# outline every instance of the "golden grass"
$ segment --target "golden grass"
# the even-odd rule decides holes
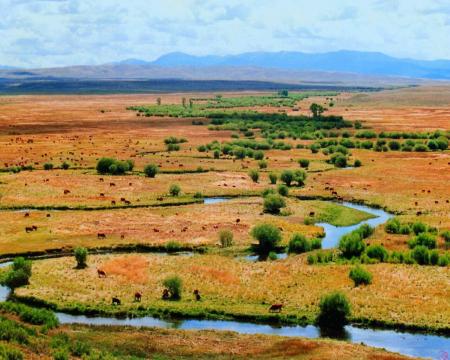
[[[267,314],[269,304],[282,302],[285,306],[284,313],[314,317],[318,310],[318,303],[321,296],[333,290],[343,291],[349,298],[352,304],[354,317],[412,325],[445,328],[450,327],[450,268],[381,264],[366,266],[373,275],[373,284],[355,288],[348,276],[350,265],[338,265],[311,266],[306,264],[306,255],[290,257],[283,261],[254,263],[243,260],[214,255],[174,256],[148,255],[106,255],[102,256],[90,256],[88,260],[89,268],[82,270],[74,270],[74,258],[64,258],[38,261],[34,263],[31,285],[17,290],[18,295],[35,296],[63,307],[75,302],[100,308],[110,306],[111,296],[120,296],[124,309],[131,309],[136,306],[133,302],[133,294],[138,289],[144,292],[142,305],[157,308],[174,308],[187,311],[194,309],[205,311],[217,310],[235,314]],[[184,281],[183,299],[179,302],[165,302],[160,299],[163,289],[161,280],[170,275],[179,275]],[[120,274],[111,273],[106,279],[98,279],[96,269],[116,263],[120,265]],[[144,271],[148,281],[137,284],[121,281]],[[192,295],[193,289],[199,289],[202,295],[202,303],[195,302]]]

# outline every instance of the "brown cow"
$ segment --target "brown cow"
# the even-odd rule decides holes
[[[111,203],[111,205],[116,205],[116,201],[114,200],[112,200]]]
[[[99,178],[99,179],[100,182],[104,182],[104,179],[103,178]]]
[[[98,269],[97,268],[98,277],[101,278],[106,278],[106,272],[104,270]]]
[[[164,289],[163,292],[162,299],[164,300],[168,300],[170,298],[170,294],[168,289]]]
[[[105,239],[106,238],[106,234],[102,233],[98,233],[97,236],[98,239]]]
[[[200,301],[201,300],[201,296],[199,290],[195,289],[193,293],[195,296],[196,301]]]
[[[100,197],[104,197],[105,196],[104,193],[100,193]]]
[[[269,307],[269,312],[281,312],[282,310],[283,304],[272,304],[270,308]]]
[[[125,237],[124,233],[123,235],[122,233],[120,236],[121,239],[124,239]]]
[[[142,297],[142,293],[140,292],[135,292],[134,296],[135,302],[141,302]]]
[[[126,200],[125,199],[124,204],[129,205],[131,205],[131,201]]]
[[[29,217],[30,215],[27,211],[24,215],[24,217]]]
[[[33,230],[33,228],[31,227],[25,227],[26,234],[27,233],[34,231]]]
[[[112,300],[112,305],[121,305],[121,302],[119,298],[115,297],[113,297]]]
[[[31,227],[33,231],[37,231],[38,227],[34,225],[31,226]]]
[[[240,222],[240,218],[237,218],[236,220],[236,224],[239,224]]]
[[[111,182],[110,183],[111,188],[112,186],[116,186],[115,183]]]
[[[64,192],[64,194],[69,194],[70,192],[70,190],[65,189]]]

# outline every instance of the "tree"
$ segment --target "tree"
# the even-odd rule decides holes
[[[278,91],[278,95],[281,97],[288,97],[289,93],[288,90],[284,89],[285,90],[280,90]]]
[[[316,322],[322,327],[325,328],[333,328],[337,329],[341,328],[348,323],[348,317],[351,312],[351,307],[349,302],[347,298],[344,293],[338,292],[334,292],[329,294],[322,297],[319,304],[320,312]]]
[[[280,195],[274,194],[268,194],[264,199],[263,208],[264,206],[264,212],[272,214],[278,214],[280,213],[280,209],[285,207],[286,205],[285,201]]]
[[[82,269],[87,267],[87,262],[86,264],[87,259],[88,251],[86,248],[82,247],[77,247],[74,252],[74,254],[77,264],[77,269]]]
[[[291,186],[292,181],[294,181],[294,173],[290,170],[284,170],[281,175],[280,177],[281,181],[283,181],[287,186]]]
[[[324,107],[316,103],[312,103],[310,106],[310,111],[312,112],[313,118],[317,118],[321,116],[324,111],[325,113],[326,109]]]
[[[29,284],[29,278],[31,277],[32,267],[32,262],[22,257],[18,257],[14,259],[12,267],[9,271],[5,276],[2,283],[10,288],[14,291],[15,288]]]
[[[149,164],[145,166],[144,171],[144,172],[147,177],[154,178],[158,172],[159,170],[158,166],[154,164]]]
[[[170,299],[175,300],[177,300],[181,299],[182,287],[182,280],[180,277],[176,276],[166,278],[163,282],[163,284],[167,289],[169,291]]]
[[[173,196],[178,196],[181,191],[181,190],[180,186],[176,184],[172,184],[169,189],[169,193]]]
[[[258,252],[261,254],[267,254],[271,251],[275,249],[278,244],[281,240],[282,236],[281,235],[281,231],[275,226],[271,224],[266,223],[255,226],[252,230],[251,234],[253,238],[259,242],[258,247]]]

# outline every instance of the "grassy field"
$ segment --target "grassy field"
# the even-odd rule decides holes
[[[267,317],[269,304],[282,302],[285,306],[282,317],[290,315],[298,319],[305,317],[309,323],[313,321],[318,312],[318,303],[321,296],[335,289],[339,289],[348,295],[353,307],[352,318],[406,326],[435,329],[450,329],[450,300],[449,268],[381,264],[366,266],[374,277],[373,284],[363,287],[355,287],[348,275],[350,265],[332,265],[312,266],[306,264],[306,256],[292,256],[282,261],[253,263],[243,259],[236,259],[215,255],[173,256],[149,255],[105,255],[89,257],[89,269],[75,270],[73,257],[38,261],[34,264],[31,285],[17,290],[17,295],[35,297],[56,305],[62,309],[81,307],[106,312],[137,310],[138,306],[152,313],[163,313],[165,309],[181,314],[190,315],[222,314],[236,316]],[[184,289],[181,301],[161,301],[163,279],[169,275],[178,275],[183,279]],[[134,292],[140,290],[144,295],[141,305],[134,303]],[[118,296],[123,302],[119,309],[110,304],[112,296]],[[198,288],[202,295],[202,302],[196,302],[191,292]],[[107,279],[98,279],[96,269],[103,269],[108,275]]]

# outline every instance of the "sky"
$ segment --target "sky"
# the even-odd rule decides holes
[[[0,65],[5,65],[30,68],[107,63],[132,58],[152,60],[163,54],[176,51],[197,55],[223,55],[257,51],[282,51],[325,52],[345,49],[352,50],[382,52],[391,56],[430,60],[435,59],[450,59],[450,0],[220,0],[0,0]]]

